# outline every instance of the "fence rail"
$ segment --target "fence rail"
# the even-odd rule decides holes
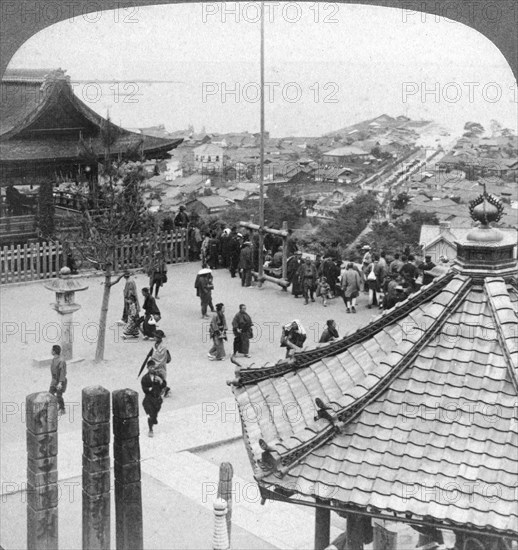
[[[29,244],[4,246],[0,249],[0,284],[38,280],[57,277],[61,268],[66,265],[68,247],[59,242],[42,242]],[[139,234],[122,237],[116,251],[116,270],[143,268],[147,267],[151,254],[155,250],[159,250],[164,253],[165,258],[168,263],[179,263],[188,261],[188,239],[186,230],[176,230],[176,231],[158,233],[153,239]],[[73,255],[78,262],[80,271],[96,267],[83,262],[77,253]]]

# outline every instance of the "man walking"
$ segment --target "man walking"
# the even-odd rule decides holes
[[[251,244],[249,241],[243,242],[242,248],[240,253],[240,257],[239,268],[242,270],[241,275],[242,282],[242,286],[247,287],[251,286],[253,262]]]
[[[211,311],[215,311],[212,301],[212,291],[214,288],[213,279],[211,270],[207,268],[203,268],[198,273],[196,277],[194,286],[196,290],[197,295],[200,299],[201,305],[201,312],[202,318],[209,318],[207,314],[207,307],[210,307]]]
[[[149,360],[147,364],[148,371],[143,377],[141,381],[142,389],[145,395],[143,402],[143,407],[148,417],[148,426],[149,430],[148,435],[150,437],[154,437],[153,426],[158,424],[157,417],[162,405],[162,392],[166,386],[166,383],[158,373],[156,369],[156,365],[154,360]]]
[[[155,288],[155,299],[159,299],[159,295],[158,297],[160,287],[167,281],[167,268],[165,260],[162,252],[156,250],[154,258],[148,271],[148,274],[150,278],[149,286],[151,296],[153,293],[153,288]]]
[[[249,350],[250,339],[253,335],[252,327],[253,323],[250,317],[246,311],[246,304],[240,304],[238,313],[234,317],[232,324],[234,336],[233,350],[234,354],[240,353],[246,357],[250,357]]]
[[[313,303],[314,301],[314,291],[316,287],[317,273],[316,267],[309,257],[306,257],[304,263],[299,267],[298,276],[302,284],[303,293],[305,300],[305,305],[309,304],[309,297]]]
[[[53,345],[51,351],[52,355],[52,359],[50,368],[51,372],[51,380],[49,392],[56,397],[58,404],[58,414],[61,415],[65,414],[65,407],[63,398],[63,394],[66,390],[67,384],[67,377],[66,379],[67,369],[66,363],[61,354],[61,347],[58,345]]]

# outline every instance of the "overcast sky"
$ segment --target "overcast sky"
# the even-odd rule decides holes
[[[489,40],[469,27],[429,15],[408,14],[398,9],[336,4],[271,3],[266,11],[266,127],[274,136],[317,135],[384,113],[395,116],[405,114],[416,119],[432,119],[454,128],[469,120],[476,120],[487,126],[491,119],[498,119],[503,125],[516,129],[518,117],[516,84],[510,68],[500,52]],[[76,81],[75,92],[102,116],[109,110],[113,120],[127,127],[142,127],[164,123],[168,130],[184,129],[192,123],[197,131],[204,126],[208,132],[259,131],[259,105],[258,98],[260,29],[256,4],[207,3],[138,8],[80,16],[45,29],[25,43],[11,61],[10,67],[52,68],[61,67]],[[104,80],[121,80],[120,84],[95,84]]]

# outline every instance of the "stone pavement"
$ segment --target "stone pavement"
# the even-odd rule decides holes
[[[314,516],[313,510],[271,501],[261,507],[241,436],[241,428],[233,396],[225,381],[233,377],[233,366],[228,360],[220,363],[208,362],[208,323],[200,318],[199,303],[192,285],[200,264],[169,266],[168,281],[158,303],[162,313],[160,327],[166,334],[172,357],[168,377],[174,396],[164,401],[155,438],[148,438],[145,417],[141,415],[141,443],[143,482],[145,548],[210,548],[212,538],[214,487],[217,483],[219,461],[226,460],[234,464],[236,493],[233,517],[234,527],[233,548],[312,548]],[[0,379],[2,406],[0,475],[2,521],[0,543],[6,550],[25,547],[25,516],[24,487],[26,472],[24,404],[27,393],[48,390],[49,368],[32,367],[32,358],[48,355],[51,345],[57,342],[57,315],[49,306],[54,296],[40,282],[0,288],[2,335]],[[140,391],[137,371],[152,342],[125,342],[120,339],[120,329],[116,324],[121,312],[122,283],[112,289],[108,322],[105,362],[96,366],[91,360],[95,353],[96,329],[102,294],[101,278],[88,278],[89,289],[77,295],[77,301],[84,307],[73,317],[76,323],[75,355],[86,359],[68,368],[69,387],[65,396],[68,414],[61,418],[59,428],[59,478],[64,496],[79,488],[81,469],[81,388],[99,383],[111,391],[126,387]],[[328,318],[335,318],[341,335],[366,323],[375,311],[366,309],[363,298],[357,315],[346,315],[342,300],[332,300],[326,309],[319,302],[306,305],[274,285],[266,284],[261,288],[244,288],[224,270],[216,270],[214,302],[225,302],[228,325],[241,303],[245,303],[256,325],[256,336],[251,347],[252,358],[248,362],[274,362],[284,356],[279,344],[281,325],[297,317],[307,329],[309,346],[317,342]],[[72,502],[60,501],[60,548],[80,548],[80,498],[76,495]],[[136,278],[139,289],[147,285],[147,278],[140,274]],[[211,449],[219,460],[210,460]],[[342,520],[337,517],[333,520],[339,528]],[[230,333],[227,351],[232,348]]]

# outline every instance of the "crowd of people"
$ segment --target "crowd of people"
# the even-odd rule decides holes
[[[280,278],[283,264],[286,260],[286,279],[283,283],[283,291],[291,286],[291,294],[296,298],[303,297],[305,306],[318,300],[327,308],[329,300],[343,299],[346,313],[356,313],[360,297],[364,294],[366,308],[390,309],[409,295],[449,270],[448,260],[442,257],[439,265],[435,265],[427,255],[423,261],[418,261],[408,250],[390,255],[383,251],[375,252],[368,244],[361,247],[360,262],[358,256],[344,261],[336,252],[312,257],[300,250],[291,230],[285,240],[277,234],[265,234],[263,244],[264,271]],[[210,319],[209,332],[212,345],[206,356],[212,361],[223,361],[226,356],[225,346],[228,330],[224,303],[213,304],[214,277],[213,270],[228,269],[231,278],[239,278],[243,287],[253,286],[259,269],[259,234],[223,225],[202,235],[199,228],[192,226],[185,208],[181,207],[174,221],[175,226],[188,231],[190,259],[201,261],[201,267],[196,276],[194,287],[200,302],[202,319]],[[170,389],[167,383],[167,365],[171,360],[164,332],[157,327],[162,315],[157,304],[160,290],[167,281],[167,267],[164,255],[158,250],[153,256],[146,270],[150,286],[141,289],[142,309],[136,283],[129,271],[125,271],[113,284],[124,278],[122,323],[124,340],[142,338],[155,341],[142,365],[139,375],[147,369],[141,380],[144,396],[143,406],[148,418],[149,436],[153,436],[163,398],[170,396]],[[253,322],[245,304],[241,303],[230,324],[233,335],[232,357],[250,357],[250,341],[253,337]],[[303,349],[307,335],[301,322],[296,319],[283,325],[280,346],[286,349],[286,358]],[[61,415],[64,407],[62,395],[66,389],[66,363],[61,356],[60,346],[54,346],[53,353],[51,391],[57,398]],[[320,338],[319,343],[330,343],[339,338],[336,321],[329,319]]]

